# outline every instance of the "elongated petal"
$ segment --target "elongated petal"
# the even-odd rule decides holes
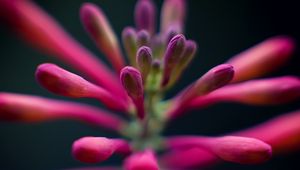
[[[45,52],[55,56],[67,63],[86,75],[91,79],[110,91],[118,95],[124,96],[124,92],[118,82],[116,75],[111,72],[108,68],[91,53],[87,49],[82,46],[67,33],[64,30],[52,17],[47,14],[40,8],[31,1],[1,0],[0,10],[9,11],[3,15],[11,24],[12,29],[24,38],[26,42],[29,42]]]
[[[217,66],[210,70],[196,81],[196,82],[189,86],[185,89],[177,96],[173,99],[172,100],[172,105],[170,109],[167,113],[167,114],[169,118],[173,118],[182,114],[182,110],[184,110],[187,104],[198,96],[202,96],[207,94],[225,85],[231,81],[233,77],[234,73],[233,67],[230,65],[226,64],[222,64],[222,65]]]
[[[47,121],[55,119],[73,119],[85,122],[92,125],[106,128],[117,131],[121,130],[125,124],[122,119],[110,113],[91,106],[76,103],[72,102],[68,102],[57,100],[48,99],[40,97],[28,95],[24,95],[9,93],[5,93],[1,92],[0,95],[0,120],[5,121],[30,122],[36,122]]]
[[[154,4],[152,0],[139,0],[136,5],[135,8],[135,23],[138,30],[146,30],[151,34],[153,34],[155,31],[156,22],[155,24],[156,15],[156,9]]]
[[[244,164],[255,164],[262,163],[266,161],[271,157],[272,153],[271,146],[259,140],[253,138],[239,137],[234,136],[214,137],[216,138],[208,137],[199,137],[193,136],[195,137],[175,137],[167,139],[167,147],[174,148],[182,148],[197,147],[204,148],[212,152],[224,160]]]
[[[137,35],[136,30],[130,27],[127,27],[123,30],[122,35],[122,40],[124,48],[127,54],[128,59],[130,63],[130,65],[135,66],[136,66],[136,53],[138,49]]]
[[[125,65],[124,59],[121,53],[121,50],[117,38],[103,12],[100,8],[95,5],[91,3],[84,3],[81,8],[80,10],[81,20],[85,28],[88,32],[95,42],[100,50],[104,53],[113,66],[115,70],[116,70],[118,74],[119,72]]]
[[[170,77],[178,62],[183,52],[183,50],[185,46],[185,37],[181,34],[179,34],[172,38],[168,45],[168,46],[163,59],[163,72],[162,87],[165,87],[169,83]]]
[[[161,32],[166,32],[170,26],[175,25],[176,25],[180,28],[180,32],[183,32],[184,28],[184,24],[186,13],[186,5],[185,0],[165,0],[163,4],[161,15]]]
[[[300,131],[300,110],[289,113],[287,113],[281,116],[279,116],[266,122],[251,128],[234,133],[232,134],[235,135],[257,138],[271,145],[273,149],[274,154],[277,155],[290,153],[295,152],[300,150],[300,135],[299,137]]]
[[[120,80],[124,88],[127,92],[127,93],[130,97],[134,103],[136,107],[137,111],[137,115],[140,119],[144,119],[145,115],[144,102],[144,92],[142,76],[140,72],[136,69],[132,67],[128,66],[122,69],[120,75]]]
[[[78,160],[82,162],[89,163],[95,163],[102,162],[106,160],[114,154],[114,153],[129,154],[131,151],[129,144],[124,140],[120,139],[110,139],[103,137],[84,137],[77,140],[73,143],[72,149],[72,153],[74,157]]]
[[[53,64],[46,63],[39,66],[36,71],[36,77],[39,83],[44,87],[50,91],[57,94],[69,97],[81,98],[84,97],[96,98],[102,102],[108,107],[120,111],[128,111],[128,104],[121,98],[116,97],[106,90],[102,88],[87,81],[81,77],[77,75],[67,71]]]
[[[126,170],[159,170],[159,168],[158,163],[154,154],[152,150],[146,150],[141,152],[135,153],[127,158],[125,161],[124,168]]]
[[[225,102],[235,102],[248,104],[253,105],[272,105],[283,104],[294,100],[300,98],[300,79],[296,77],[288,76],[281,77],[268,79],[254,80],[236,84],[226,86],[211,93],[203,97],[199,97],[190,102],[188,108],[197,108],[207,106],[215,103],[227,101]]]
[[[164,166],[169,168],[170,169],[190,169],[192,170],[197,169],[211,165],[216,164],[220,159],[214,154],[202,148],[196,147],[188,149],[173,150],[163,155],[159,158]]]
[[[268,144],[272,147],[272,152],[274,156],[279,155],[283,155],[299,151],[300,149],[300,138],[299,134],[300,130],[300,123],[299,125],[300,117],[300,110],[291,112],[277,117],[253,127],[243,130],[229,134],[230,135],[249,137],[258,139]],[[215,164],[219,162],[219,158],[211,156],[207,151],[205,155],[205,153],[201,147],[196,150],[192,149],[192,151],[188,150],[180,150],[176,152],[177,155],[171,154],[173,153],[167,154],[161,159],[167,166],[172,167],[173,164],[176,168],[176,164],[178,163],[178,167],[196,167]],[[190,155],[191,156],[193,155],[195,159],[188,159],[192,161],[181,162],[177,160],[182,160]],[[182,157],[178,157],[178,155],[182,155]],[[203,159],[207,157],[210,159]]]
[[[237,82],[247,80],[261,76],[262,76],[276,69],[284,64],[288,60],[292,53],[294,49],[294,43],[292,39],[288,37],[282,36],[277,36],[279,37],[274,37],[266,40],[259,44],[235,56],[227,62],[232,65],[233,65],[236,70],[235,76],[232,82]]]

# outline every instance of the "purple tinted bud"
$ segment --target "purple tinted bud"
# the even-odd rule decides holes
[[[146,30],[142,30],[138,32],[137,35],[137,41],[138,47],[145,46],[149,46],[150,42],[150,35]]]
[[[135,58],[137,50],[137,35],[136,31],[132,28],[131,27],[127,27],[123,30],[122,35],[122,40],[124,48],[127,54],[127,56],[131,65],[135,66],[136,64],[136,60]]]
[[[183,52],[185,45],[185,37],[181,34],[179,34],[172,38],[172,39],[169,43],[164,57],[163,70],[163,76],[162,85],[163,87],[167,85],[168,83],[173,70],[178,63],[179,60]]]
[[[156,9],[152,1],[153,0],[139,0],[136,5],[135,10],[135,23],[138,30],[146,30],[151,34],[153,34],[155,31],[155,23],[156,13]]]
[[[140,119],[142,119],[145,117],[144,104],[144,91],[142,77],[140,72],[136,69],[133,67],[127,66],[123,68],[120,73],[120,78],[121,82],[129,97],[131,98],[135,105],[137,110],[137,114]]]
[[[136,61],[140,71],[141,71],[144,82],[145,82],[148,75],[151,69],[152,60],[152,51],[149,47],[143,46],[138,50],[137,54]]]

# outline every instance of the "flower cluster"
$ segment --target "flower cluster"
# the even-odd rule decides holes
[[[187,38],[183,35],[186,12],[186,0],[165,0],[162,7],[159,33],[156,30],[156,8],[152,0],[138,0],[135,9],[135,27],[126,27],[122,33],[122,42],[130,66],[127,66],[119,41],[102,10],[93,3],[84,3],[80,10],[82,24],[99,49],[107,58],[115,71],[112,71],[64,31],[57,22],[31,1],[27,0],[0,0],[0,18],[25,40],[44,52],[57,57],[86,76],[87,80],[54,64],[46,63],[39,65],[36,70],[35,76],[39,84],[51,92],[63,96],[75,98],[93,98],[100,101],[107,109],[102,109],[89,105],[44,98],[40,97],[2,92],[0,94],[0,121],[38,122],[55,119],[74,119],[120,133],[120,138],[93,137],[89,136],[80,138],[73,143],[72,154],[75,159],[87,163],[98,163],[107,160],[114,154],[124,155],[123,169],[132,170],[186,169],[205,166],[219,162],[220,160],[243,164],[256,164],[263,163],[273,156],[299,149],[300,111],[289,113],[252,128],[218,137],[200,136],[178,136],[166,137],[161,135],[167,123],[176,118],[185,114],[190,109],[203,108],[221,102],[234,102],[252,105],[273,105],[285,103],[298,99],[300,95],[300,79],[294,76],[249,80],[266,74],[283,65],[289,58],[294,48],[293,40],[285,36],[272,37],[253,47],[235,56],[226,62],[211,69],[172,98],[166,99],[163,95],[176,84],[196,54],[197,46],[196,42]],[[124,113],[127,119],[121,117],[111,111]]]

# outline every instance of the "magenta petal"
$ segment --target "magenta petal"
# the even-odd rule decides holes
[[[77,140],[73,143],[72,149],[72,153],[74,157],[78,160],[82,162],[89,163],[96,163],[105,161],[115,153],[119,153],[128,154],[132,151],[131,150],[128,143],[124,140],[118,139],[110,139],[103,137],[84,137]]]
[[[83,73],[98,84],[118,95],[124,96],[124,92],[121,87],[115,74],[114,74],[95,56],[82,46],[74,39],[49,15],[31,1],[19,1],[1,0],[0,10],[8,11],[10,13],[5,13],[4,17],[11,23],[11,27],[24,38],[25,41],[30,43],[47,53],[55,56],[67,63],[71,65],[79,71]]]
[[[95,98],[99,100],[103,103],[108,107],[120,111],[128,111],[128,103],[117,97],[111,94],[111,93],[104,89],[87,81],[81,77],[77,75],[67,71],[53,64],[46,63],[38,66],[36,73],[36,77],[39,83],[44,87],[53,93],[69,97],[73,97],[78,98],[86,97]]]
[[[235,76],[232,82],[236,82],[243,81],[262,76],[276,69],[286,63],[289,58],[294,50],[294,41],[290,37],[282,36],[273,37],[268,39],[253,47],[235,56],[228,61],[229,64],[233,65],[236,70]]]
[[[189,104],[186,108],[191,109],[195,108],[199,108],[211,105],[220,102],[235,102],[247,104],[252,105],[271,105],[284,104],[295,100],[300,97],[300,80],[298,77],[288,76],[282,76],[284,77],[271,78],[269,79],[253,80],[240,83],[229,85],[219,89],[205,96],[196,98],[191,102]]]
[[[212,153],[211,152],[201,148],[195,147],[194,148],[178,150],[173,150],[161,156],[160,159],[163,165],[164,166],[171,169],[177,169],[181,170],[190,169],[196,169],[204,167],[211,165],[216,164],[220,159]]]
[[[159,168],[158,163],[154,154],[152,150],[148,150],[136,153],[135,153],[127,158],[126,158],[125,162],[124,167],[125,170],[159,170]]]
[[[300,110],[296,111],[279,116],[266,122],[251,128],[234,133],[233,135],[236,135],[256,138],[261,140],[271,145],[273,149],[274,154],[277,155],[289,153],[299,151],[300,149],[300,135],[299,137],[300,129]]]
[[[90,3],[84,3],[81,8],[80,10],[81,20],[86,29],[97,45],[100,50],[105,54],[107,58],[111,63],[118,74],[119,72],[125,65],[124,57],[122,55],[120,46],[118,40],[109,23],[105,15],[101,9],[94,4]]]
[[[31,122],[49,121],[55,119],[73,119],[77,120],[96,126],[98,126],[117,131],[121,131],[125,124],[125,123],[122,119],[114,115],[113,114],[91,106],[72,102],[68,102],[57,100],[48,99],[40,97],[28,95],[24,95],[9,93],[5,93],[1,92],[0,95],[0,120],[5,121]]]
[[[272,151],[271,147],[267,144],[259,140],[253,138],[239,137],[235,136],[213,137],[185,136],[180,137],[176,137],[168,138],[167,141],[166,146],[172,148],[188,148],[197,147],[205,149],[213,153],[224,160],[244,164],[257,164],[262,163],[270,159],[271,155],[272,155]]]

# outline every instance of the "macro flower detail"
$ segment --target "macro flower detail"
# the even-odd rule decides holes
[[[286,36],[280,36],[272,37],[253,47],[212,68],[173,97],[166,99],[165,94],[180,80],[186,69],[196,55],[197,43],[184,35],[184,26],[187,5],[185,0],[165,0],[162,7],[160,23],[160,31],[156,31],[157,8],[152,0],[138,0],[134,12],[135,25],[124,28],[121,37],[123,42],[119,42],[118,37],[101,8],[91,3],[84,3],[80,9],[80,18],[85,29],[98,48],[106,57],[112,66],[113,71],[98,60],[96,56],[82,46],[60,27],[58,23],[31,0],[0,0],[0,18],[11,28],[26,41],[42,51],[61,60],[83,74],[83,78],[52,63],[44,63],[38,66],[35,73],[35,78],[42,87],[55,94],[66,97],[77,98],[90,98],[98,100],[106,108],[100,108],[86,104],[4,92],[0,92],[0,120],[33,123],[61,119],[77,120],[94,126],[98,126],[119,134],[119,138],[111,138],[100,136],[85,136],[73,142],[72,149],[72,154],[75,159],[85,163],[101,163],[116,154],[122,155],[124,159],[122,164],[108,169],[143,170],[174,169],[187,170],[193,168],[199,168],[225,161],[242,164],[261,164],[278,155],[300,149],[300,115],[299,111],[288,113],[251,128],[215,137],[194,135],[162,136],[163,132],[169,122],[187,113],[192,109],[199,109],[223,102],[233,102],[251,105],[274,105],[287,103],[300,98],[300,79],[295,76],[283,76],[274,78],[252,79],[264,76],[282,66],[290,57],[295,47],[293,40]],[[118,116],[117,111],[125,114]],[[121,43],[125,51],[123,54]]]

